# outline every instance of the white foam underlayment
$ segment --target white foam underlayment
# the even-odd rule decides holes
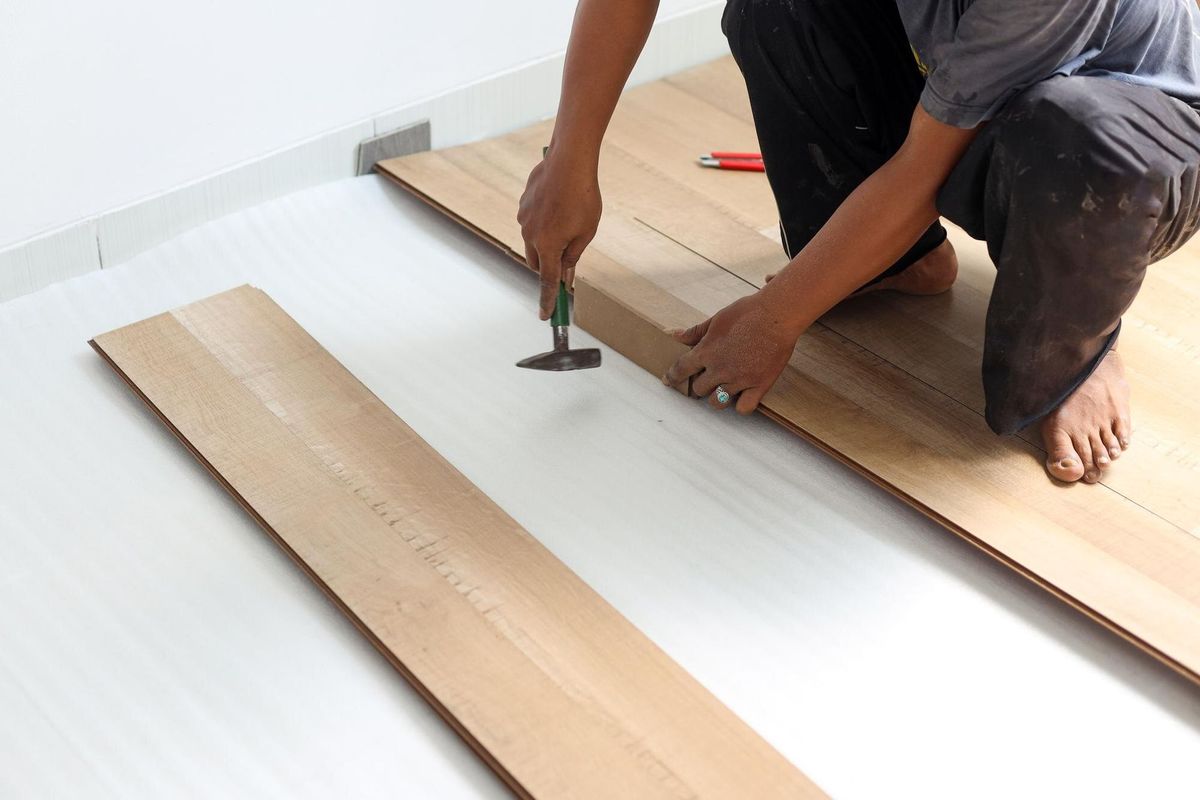
[[[248,281],[264,289],[434,447],[823,788],[837,798],[1194,798],[1200,739],[1200,695],[1194,687],[775,425],[713,412],[662,387],[658,380],[607,349],[602,369],[567,375],[516,370],[513,361],[549,346],[549,332],[534,317],[534,277],[375,176],[318,186],[212,222],[117,267],[70,280],[0,306],[0,797],[504,797],[504,788],[85,344],[89,337]]]
[[[384,111],[184,185],[0,249],[0,301],[25,294],[65,278],[116,265],[199,224],[296,190],[356,174],[358,146],[363,140],[427,119],[431,122],[432,146],[439,148],[498,135],[555,114],[564,56],[559,53],[420,101]],[[631,85],[657,79],[728,53],[719,22],[725,2],[717,1],[658,20],[631,78]],[[420,75],[398,74],[396,81],[420,81]]]

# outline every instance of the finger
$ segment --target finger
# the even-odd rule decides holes
[[[549,319],[553,313],[556,303],[558,287],[561,277],[561,259],[562,251],[554,247],[544,247],[538,246],[538,254],[541,280],[540,291],[540,317],[544,320]]]
[[[728,387],[722,384],[718,384],[716,388],[708,397],[708,405],[715,410],[723,410],[735,406],[737,395]],[[726,393],[722,402],[722,391]]]
[[[697,397],[701,398],[710,396],[721,382],[715,373],[706,370],[694,377],[692,385],[692,393]]]
[[[703,369],[700,358],[694,349],[687,352],[674,362],[663,377],[664,384],[674,387],[678,386],[692,376],[698,373]]]
[[[672,334],[676,340],[693,347],[698,344],[706,333],[711,322],[711,317],[698,324],[686,329],[672,331]]]
[[[539,263],[536,249],[532,245],[527,243],[525,246],[525,258],[528,267],[536,272],[540,272]]]
[[[576,267],[586,247],[591,239],[580,237],[572,241],[565,250],[562,257],[562,279],[569,288],[573,288]]]
[[[738,414],[743,415],[748,415],[753,413],[758,407],[766,393],[767,389],[759,387],[752,387],[743,390],[738,396],[735,407]]]

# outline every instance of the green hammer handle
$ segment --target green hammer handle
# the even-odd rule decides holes
[[[550,325],[554,327],[564,327],[569,326],[570,322],[567,288],[564,282],[560,281],[555,308],[550,318]]]

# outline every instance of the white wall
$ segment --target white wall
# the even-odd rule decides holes
[[[217,0],[187,4],[165,0],[0,0],[0,249],[198,179],[287,146],[562,50],[575,4],[569,0],[305,0]],[[713,0],[661,0],[660,17],[707,5]],[[61,243],[47,242],[45,262]]]

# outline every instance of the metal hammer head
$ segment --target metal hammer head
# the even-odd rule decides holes
[[[549,371],[566,371],[599,367],[601,363],[601,353],[599,349],[589,348],[573,350],[569,348],[568,334],[569,328],[565,326],[553,326],[554,342],[554,349],[548,352],[526,358],[516,363],[516,367]]]

